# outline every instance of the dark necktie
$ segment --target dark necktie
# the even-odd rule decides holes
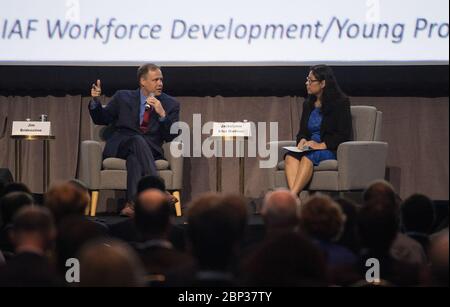
[[[144,133],[148,132],[149,128],[149,123],[150,121],[152,108],[147,108],[144,113],[142,122],[140,126],[140,130]]]

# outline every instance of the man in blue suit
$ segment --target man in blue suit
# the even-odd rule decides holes
[[[172,97],[162,92],[163,88],[163,76],[160,68],[154,64],[145,64],[138,68],[137,79],[141,88],[134,90],[120,90],[116,92],[109,103],[103,108],[98,98],[101,94],[101,85],[100,80],[93,84],[91,90],[92,99],[89,104],[89,112],[94,123],[98,125],[112,125],[114,133],[107,139],[102,158],[115,157],[126,160],[127,176],[127,205],[121,214],[131,216],[134,212],[132,202],[136,194],[137,185],[140,178],[147,175],[157,175],[155,161],[163,158],[162,144],[173,140],[178,134],[170,134],[171,125],[179,121],[180,104]]]

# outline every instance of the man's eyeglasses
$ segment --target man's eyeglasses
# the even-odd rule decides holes
[[[310,79],[308,76],[306,79],[306,83],[310,84],[316,82],[321,82],[321,80],[314,79]]]

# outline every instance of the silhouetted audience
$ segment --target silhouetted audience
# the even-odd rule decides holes
[[[249,204],[241,196],[206,193],[193,200],[185,213],[186,223],[175,226],[174,198],[167,192],[163,179],[155,176],[145,176],[139,182],[135,202],[135,215],[109,227],[85,215],[90,199],[89,191],[84,183],[75,179],[55,185],[45,194],[44,207],[36,206],[29,189],[23,184],[10,183],[2,189],[0,200],[1,227],[0,232],[0,286],[79,286],[222,287],[245,286],[267,287],[290,286],[448,286],[448,228],[431,235],[436,219],[435,207],[430,199],[422,195],[412,195],[402,203],[392,186],[387,181],[377,181],[368,186],[363,195],[363,203],[358,205],[346,199],[334,199],[317,193],[302,204],[297,196],[286,190],[277,190],[266,194],[262,205],[261,216],[266,231],[258,230],[259,236],[252,236],[247,225],[255,222],[249,219]],[[80,261],[80,281],[73,283],[66,279],[74,257]],[[379,280],[373,282],[365,278],[374,261],[379,263]],[[107,236],[124,239],[127,243]],[[423,251],[428,250],[428,259]]]
[[[16,191],[14,192],[9,192],[0,199],[0,212],[3,222],[0,228],[0,249],[5,253],[8,258],[13,251],[13,245],[10,238],[10,231],[12,227],[12,222],[13,218],[18,211],[23,207],[33,205],[34,201],[32,197],[29,193],[25,192]]]
[[[245,203],[235,201],[231,202],[225,198],[213,193],[203,195],[193,201],[189,207],[187,215],[188,219],[187,231],[189,240],[189,245],[193,255],[197,261],[198,267],[191,281],[186,282],[193,286],[231,286],[235,284],[235,276],[233,276],[233,261],[239,254],[240,242],[244,234],[243,232],[245,227],[243,224],[246,219],[243,212],[246,212]]]
[[[109,232],[111,236],[115,237],[127,242],[142,242],[144,239],[137,229],[133,219],[129,218],[126,218],[121,221],[109,226]],[[173,206],[173,198],[167,191],[164,181],[158,176],[148,176],[142,177],[138,183],[137,193],[136,198],[141,193],[147,190],[156,189],[166,194],[169,199],[171,216],[175,215],[175,210]],[[185,244],[185,232],[183,228],[177,225],[171,225],[169,236],[169,240],[177,250],[183,251],[186,249]]]
[[[55,257],[55,265],[62,278],[67,269],[66,262],[69,258],[74,258],[82,247],[91,240],[99,237],[103,237],[107,235],[107,228],[103,225],[89,219],[85,214],[86,209],[88,206],[90,199],[89,193],[82,182],[75,180],[71,180],[53,185],[44,196],[44,204],[52,213],[55,219],[57,230]]]
[[[35,206],[29,206],[23,208],[15,215],[11,234],[13,243],[15,248],[15,256],[7,261],[6,265],[0,266],[0,286],[56,286],[60,284],[55,271],[46,256],[53,243],[56,233],[52,216],[48,209]]]
[[[145,286],[145,271],[139,258],[132,248],[125,243],[117,240],[103,240],[99,241],[94,241],[85,245],[81,250],[78,258],[80,262],[80,284],[75,284],[84,287],[140,287]]]
[[[449,234],[448,229],[446,232],[442,232],[431,241],[429,253],[430,264],[431,274],[431,285],[436,286],[449,287]]]
[[[406,235],[400,232],[400,223],[398,223],[398,230],[393,243],[391,244],[390,253],[392,257],[400,261],[416,265],[424,265],[426,262],[426,257],[425,252],[420,244]],[[379,180],[369,185],[369,187],[363,192],[364,207],[368,202],[377,203],[386,207],[386,209],[391,209],[394,213],[397,219],[400,220],[400,200],[391,184],[383,180]]]
[[[87,202],[86,209],[85,207],[85,212],[86,214],[90,214],[89,209],[89,205],[91,201],[91,196],[88,188],[86,184],[80,180],[76,179],[72,179],[68,181],[67,180],[67,184],[71,185],[86,196]]]
[[[435,208],[433,202],[426,196],[419,194],[414,194],[406,199],[402,204],[401,209],[401,217],[403,229],[406,235],[412,238],[421,244],[425,252],[427,252],[429,247],[430,242],[429,235],[431,234],[436,218]]]
[[[18,192],[11,192],[7,194],[0,199],[0,212],[3,224],[4,225],[11,223],[14,216],[21,208],[25,206],[34,204],[34,201],[32,197],[29,193],[17,191]]]
[[[138,194],[135,204],[135,211],[134,222],[143,240],[133,244],[143,263],[149,279],[156,279],[163,282],[168,271],[175,270],[180,267],[193,265],[193,260],[190,256],[175,249],[173,245],[168,239],[173,224],[169,199],[166,193],[156,189],[146,189]],[[150,275],[161,275],[155,277]]]
[[[73,215],[65,218],[58,224],[58,231],[55,243],[57,263],[57,268],[61,276],[63,276],[67,269],[66,264],[67,260],[71,258],[75,258],[83,246],[90,241],[106,237],[106,232],[96,224],[82,216]]]
[[[361,254],[360,265],[361,276],[365,276],[366,271],[368,270],[367,263],[368,259],[375,259],[379,264],[380,272],[380,278],[398,286],[413,286],[419,284],[419,277],[420,267],[397,259],[392,256],[390,250],[398,234],[399,220],[396,207],[389,203],[383,203],[388,199],[375,198],[365,203],[359,214],[358,221],[359,231],[361,238],[361,242],[363,249]]]
[[[347,199],[343,198],[339,198],[335,200],[340,207],[346,217],[343,231],[336,243],[347,248],[352,251],[355,255],[359,254],[360,249],[360,245],[358,232],[357,220],[359,207],[355,203]]]
[[[89,202],[89,197],[72,183],[67,182],[63,182],[55,185],[51,187],[49,191],[45,193],[44,200],[44,205],[49,208],[53,215],[55,219],[57,225],[65,218],[71,216],[84,216],[86,208]]]
[[[14,182],[6,184],[0,192],[0,197],[2,197],[12,192],[23,192],[27,193],[31,195],[32,194],[30,189],[23,183],[19,182]]]
[[[323,254],[316,245],[304,236],[293,232],[286,232],[269,239],[256,250],[243,262],[239,286],[266,287],[288,287],[311,286],[328,286],[326,274],[326,262]]]
[[[301,231],[308,235],[324,254],[327,265],[329,269],[330,281],[337,284],[341,284],[345,283],[349,284],[358,280],[359,278],[356,267],[357,265],[357,256],[348,249],[335,243],[343,232],[345,220],[345,216],[337,203],[336,203],[328,196],[317,194],[310,198],[306,203],[302,205],[300,213],[300,227]]]

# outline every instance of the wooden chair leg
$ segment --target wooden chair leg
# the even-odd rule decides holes
[[[91,198],[90,212],[90,216],[94,216],[96,215],[97,205],[98,201],[99,191],[92,191]]]
[[[90,201],[87,205],[85,209],[85,215],[88,216],[90,215],[91,201],[93,200],[90,200]]]
[[[182,216],[181,203],[180,197],[180,193],[179,191],[175,191],[171,194],[179,201],[175,204],[176,216],[178,217]]]

